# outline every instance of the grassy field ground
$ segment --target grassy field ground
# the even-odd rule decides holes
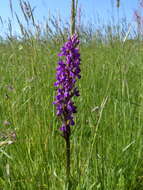
[[[71,144],[71,163],[72,185],[71,189],[80,190],[143,190],[143,87],[143,47],[140,42],[134,40],[123,43],[116,40],[111,44],[97,44],[95,40],[88,43],[82,43],[80,49],[82,61],[81,70],[82,77],[78,84],[81,96],[75,100],[78,107],[78,114],[75,116],[76,124],[72,129]],[[39,42],[31,39],[31,41],[23,42],[12,41],[6,44],[0,44],[0,134],[0,190],[38,190],[40,189],[61,190],[65,189],[65,143],[59,132],[59,123],[55,115],[55,109],[52,103],[54,99],[55,91],[53,84],[55,80],[55,69],[58,58],[57,56],[60,46],[49,43]],[[7,142],[9,140],[9,144],[3,144]],[[10,140],[14,142],[11,145]]]

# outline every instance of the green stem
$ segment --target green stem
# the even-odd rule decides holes
[[[71,31],[71,37],[75,32],[75,18],[76,14],[75,5],[75,0],[72,0],[71,11],[71,29],[70,33]]]
[[[68,135],[66,139],[66,170],[67,180],[69,183],[70,177],[70,136]]]

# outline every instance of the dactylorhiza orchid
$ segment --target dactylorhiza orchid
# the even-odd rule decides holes
[[[56,115],[60,118],[62,123],[60,129],[62,131],[62,135],[65,139],[70,136],[70,126],[74,125],[75,123],[74,124],[73,114],[77,112],[76,106],[75,105],[73,101],[73,97],[75,96],[79,96],[79,91],[77,87],[76,86],[76,81],[81,78],[80,73],[80,58],[79,47],[78,49],[79,41],[78,36],[79,35],[75,34],[73,36],[68,39],[68,40],[61,49],[61,52],[57,55],[59,56],[59,60],[57,68],[56,79],[57,80],[54,85],[57,88],[56,95],[54,103],[56,106],[56,111],[57,109]]]

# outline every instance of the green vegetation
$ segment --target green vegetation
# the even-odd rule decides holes
[[[72,190],[143,190],[143,94],[143,48],[142,41],[139,35],[134,34],[134,38],[128,40],[128,34],[130,30],[127,24],[122,23],[122,28],[113,26],[102,27],[103,30],[92,31],[91,28],[80,26],[79,30],[81,42],[80,51],[82,60],[81,71],[82,78],[78,82],[80,93],[80,97],[75,100],[78,108],[78,112],[75,117],[76,125],[72,127],[71,144],[71,172],[72,176],[71,187]],[[58,60],[57,54],[63,43],[67,38],[68,31],[66,27],[61,29],[55,19],[50,21],[54,25],[54,30],[50,29],[47,24],[47,31],[43,35],[33,15],[32,9],[28,3],[24,4],[20,0],[20,5],[27,24],[27,29],[21,22],[16,14],[16,18],[21,30],[21,40],[12,35],[11,26],[9,29],[9,33],[6,40],[1,39],[0,48],[0,190],[66,190],[65,145],[64,139],[60,135],[59,128],[60,124],[56,117],[54,104],[52,104],[55,94],[55,89],[54,85],[55,79],[56,64]]]
[[[142,126],[143,118],[143,98],[142,94],[143,90],[143,63],[142,44],[136,41],[127,41],[124,43],[116,41],[111,45],[96,44],[94,41],[87,44],[81,44],[82,68],[82,78],[78,83],[81,95],[77,100],[78,110],[76,117],[76,126],[72,128],[71,147],[71,171],[73,179],[72,189],[83,190],[81,189],[136,190],[141,190],[143,187],[143,163],[142,159],[143,155],[143,130]],[[55,116],[53,101],[55,90],[53,86],[55,79],[55,69],[57,60],[57,56],[60,46],[53,47],[55,45],[32,40],[25,42],[18,42],[12,41],[6,44],[1,45],[0,74],[1,78],[0,89],[0,129],[3,134],[13,132],[17,135],[13,143],[8,145],[1,145],[0,150],[0,189],[6,190],[13,189],[18,190],[49,189],[53,190],[58,189],[64,189],[65,173],[65,146],[64,141],[59,134],[59,124]]]

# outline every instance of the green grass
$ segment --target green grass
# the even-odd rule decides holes
[[[76,125],[72,128],[71,145],[71,161],[72,189],[79,190],[143,190],[143,163],[142,159],[143,155],[143,92],[143,46],[136,41],[123,43],[116,41],[111,45],[98,45],[94,42],[87,44],[82,44],[80,50],[82,59],[81,72],[82,77],[78,84],[81,96],[75,100],[78,107],[78,112],[75,116]],[[0,105],[0,131],[4,133],[11,131],[15,131],[16,135],[16,139],[13,144],[2,146],[0,148],[0,189],[5,190],[40,190],[38,189],[62,190],[66,189],[65,184],[65,143],[59,132],[59,123],[56,117],[53,103],[55,91],[53,84],[55,80],[55,69],[57,60],[57,56],[60,46],[54,46],[54,44],[41,44],[35,41],[30,41],[24,43],[12,42],[8,44],[0,46]],[[3,125],[4,120],[10,121],[10,125]]]

